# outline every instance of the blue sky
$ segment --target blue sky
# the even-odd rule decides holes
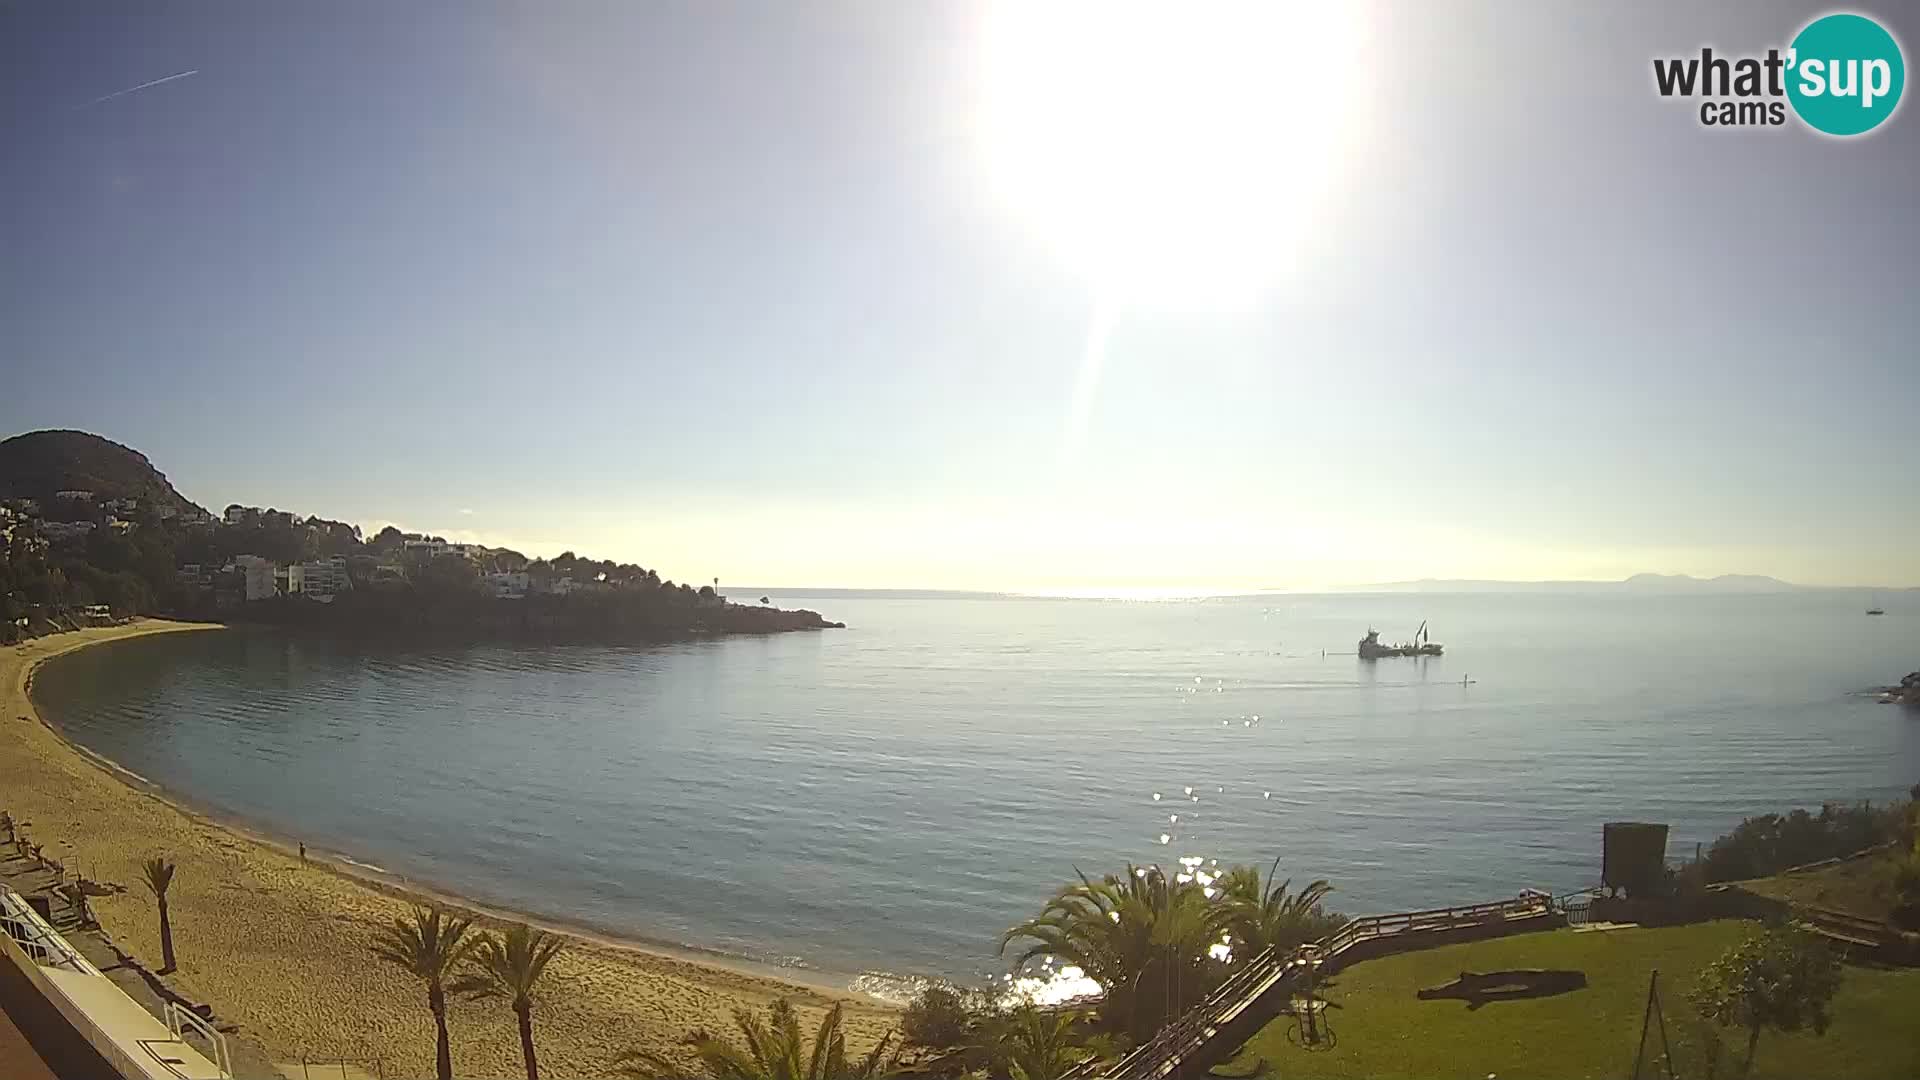
[[[1821,7],[1759,4],[1665,12],[1462,3],[1358,6],[1340,64],[1328,67],[1315,8],[1271,40],[1277,75],[1221,161],[1256,146],[1273,197],[1224,206],[1224,243],[1258,265],[1222,292],[1219,259],[1156,259],[1143,220],[1176,232],[1210,195],[1179,190],[1115,231],[1142,280],[1119,289],[1055,226],[1103,191],[1054,146],[1012,163],[996,123],[995,13],[984,4],[14,5],[0,13],[1,432],[78,426],[138,447],[202,504],[256,503],[554,553],[564,547],[641,562],[675,578],[781,584],[979,588],[1296,588],[1427,576],[1545,578],[1751,571],[1816,583],[1920,584],[1919,413],[1920,123],[1909,103],[1875,135],[1841,143],[1796,127],[1716,133],[1652,90],[1651,58],[1779,46]],[[1095,309],[1112,313],[1097,379],[1081,376]],[[1051,169],[1079,185],[1035,197],[1032,177]],[[1088,57],[1051,41],[1063,85]],[[101,96],[188,69],[199,74],[93,104]],[[1889,6],[1883,21],[1911,44],[1920,34]],[[1134,160],[1188,159],[1186,144]]]

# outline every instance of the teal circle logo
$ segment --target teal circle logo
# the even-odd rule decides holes
[[[1790,44],[1787,94],[1794,110],[1806,124],[1823,133],[1841,137],[1863,134],[1882,124],[1896,109],[1904,87],[1904,61],[1898,44],[1889,32],[1872,19],[1851,12],[1820,17],[1802,29]]]

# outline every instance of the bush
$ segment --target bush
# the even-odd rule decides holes
[[[961,993],[948,986],[933,985],[921,992],[909,1005],[902,1015],[901,1030],[906,1044],[931,1049],[948,1049],[966,1044],[974,1023],[974,1011]]]
[[[1746,819],[1729,834],[1716,840],[1701,861],[1707,882],[1723,882],[1767,876],[1791,867],[1851,854],[1897,839],[1905,828],[1906,806],[1898,804],[1876,807],[1871,804],[1846,805],[1829,802],[1816,816],[1800,808],[1786,815],[1770,814]]]
[[[1894,902],[1889,917],[1892,923],[1903,930],[1920,931],[1920,839],[1915,839],[1910,849],[1892,860],[1890,875]]]

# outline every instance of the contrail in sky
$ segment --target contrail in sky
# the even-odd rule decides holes
[[[165,83],[199,74],[199,69],[192,69],[153,80],[108,94],[93,101],[82,107],[91,107],[112,99]]]

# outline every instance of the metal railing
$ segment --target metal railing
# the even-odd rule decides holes
[[[38,964],[97,976],[102,974],[63,938],[26,902],[25,898],[8,887],[0,884],[0,927]]]
[[[364,1067],[370,1064],[372,1074],[381,1080],[385,1078],[383,1059],[378,1057],[370,1058],[340,1057],[310,1058],[303,1053],[298,1060],[301,1070],[301,1080],[331,1080],[336,1069],[341,1080],[354,1080],[350,1068],[357,1070],[364,1076],[369,1070]]]
[[[1384,937],[1433,932],[1551,914],[1555,907],[1552,896],[1529,888],[1515,898],[1471,905],[1354,918],[1320,941],[1306,944],[1281,957],[1271,949],[1263,950],[1205,999],[1110,1067],[1085,1065],[1067,1075],[1078,1078],[1104,1077],[1110,1080],[1157,1080],[1176,1070],[1187,1057],[1210,1041],[1220,1027],[1281,985],[1331,961],[1354,945]]]
[[[222,1077],[232,1077],[231,1056],[224,1036],[208,1022],[190,1009],[170,999],[165,1004],[164,1015],[168,1030],[184,1043],[189,1032],[204,1038],[212,1049],[214,1062]]]

